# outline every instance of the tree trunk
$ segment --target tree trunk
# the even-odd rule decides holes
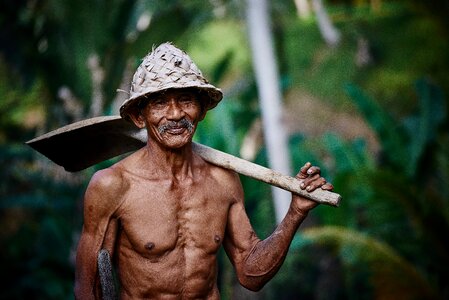
[[[104,95],[102,89],[104,78],[104,71],[100,65],[100,57],[96,54],[91,54],[88,59],[88,68],[91,73],[92,87],[92,99],[89,116],[94,117],[100,116],[103,114],[104,106]]]
[[[255,75],[258,89],[260,105],[261,109],[265,143],[267,148],[268,159],[270,167],[275,170],[287,174],[291,174],[290,161],[286,130],[282,122],[282,101],[280,92],[277,66],[274,52],[272,34],[270,28],[268,8],[266,0],[247,0],[247,7],[246,14],[249,38]],[[272,191],[276,216],[276,221],[279,223],[285,215],[289,207],[291,199],[291,194],[273,186]]]
[[[298,16],[302,19],[306,19],[310,17],[311,13],[311,11],[310,6],[308,0],[296,0],[294,1],[297,9]]]
[[[312,2],[315,12],[317,19],[319,29],[322,36],[328,46],[332,47],[337,46],[340,40],[340,32],[335,28],[330,19],[327,13],[321,0],[312,0]]]

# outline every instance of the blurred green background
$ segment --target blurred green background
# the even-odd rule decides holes
[[[338,44],[328,45],[323,38],[313,11],[298,11],[298,0],[271,0],[270,12],[285,108],[285,118],[290,136],[289,149],[296,169],[306,161],[317,163],[344,199],[339,208],[320,206],[313,211],[296,236],[284,265],[274,279],[258,294],[247,292],[238,286],[233,270],[224,253],[220,253],[219,288],[224,299],[449,299],[449,143],[447,105],[449,90],[449,1],[328,0],[323,3],[333,25],[341,35]],[[112,160],[78,173],[68,173],[25,145],[25,141],[69,123],[97,115],[114,115],[126,95],[115,90],[126,89],[140,60],[154,45],[168,41],[187,51],[209,80],[224,90],[225,98],[200,125],[196,140],[239,156],[243,144],[249,140],[257,163],[266,165],[266,152],[261,141],[260,114],[245,21],[245,2],[234,0],[166,0],[144,1],[134,0],[86,1],[64,0],[3,0],[0,4],[0,276],[0,299],[71,299],[74,279],[74,255],[82,223],[82,197],[90,176],[97,170],[112,164]],[[269,186],[242,177],[246,195],[246,207],[252,223],[261,238],[268,236],[276,225]]]

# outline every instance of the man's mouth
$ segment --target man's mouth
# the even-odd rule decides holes
[[[177,135],[183,133],[186,129],[186,127],[172,127],[167,129],[163,132],[168,133],[173,135]]]
[[[175,135],[181,134],[186,130],[190,131],[189,132],[189,133],[193,132],[194,126],[192,122],[185,118],[184,118],[179,121],[169,121],[166,123],[159,126],[158,129],[159,133],[162,134],[167,133]]]

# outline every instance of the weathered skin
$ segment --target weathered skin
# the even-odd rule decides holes
[[[100,299],[96,261],[99,250],[103,248],[109,249],[118,267],[121,299],[219,299],[217,284],[217,252],[222,244],[234,266],[240,283],[251,290],[259,290],[278,270],[284,259],[293,236],[309,210],[316,206],[315,202],[293,195],[288,214],[271,236],[262,241],[256,235],[245,212],[242,186],[236,173],[208,164],[191,151],[191,141],[195,128],[205,113],[195,95],[181,90],[169,90],[163,95],[150,101],[140,114],[136,113],[133,120],[138,127],[147,127],[149,137],[147,146],[107,169],[97,172],[93,177],[86,191],[84,203],[84,225],[77,253],[75,295],[77,299]],[[331,190],[332,186],[319,175],[319,168],[306,164],[297,176],[305,180],[305,187]],[[177,125],[162,133],[158,131],[159,126],[172,120],[177,121],[187,118],[194,126],[192,131]]]

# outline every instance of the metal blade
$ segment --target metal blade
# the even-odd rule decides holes
[[[97,262],[101,288],[102,292],[102,300],[117,300],[115,289],[114,278],[113,273],[113,269],[109,252],[105,249],[100,249]]]
[[[147,135],[145,129],[140,129],[118,116],[104,116],[84,120],[57,129],[27,142],[27,144],[57,164],[64,167],[68,172],[74,172],[82,170],[98,163],[125,153],[137,150],[146,144]]]

